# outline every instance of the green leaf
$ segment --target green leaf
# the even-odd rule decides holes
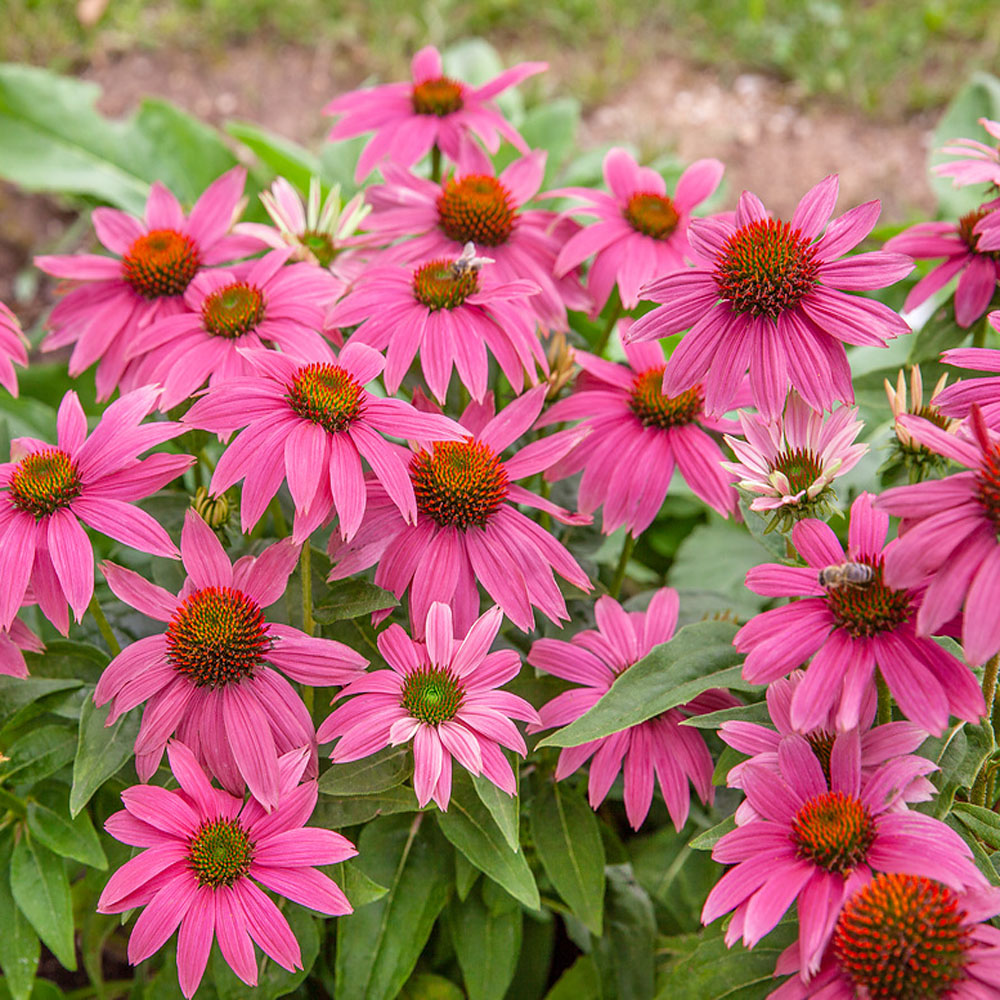
[[[465,1000],[463,992],[456,984],[446,977],[431,973],[416,972],[407,982],[399,994],[399,1000]]]
[[[226,131],[245,145],[275,174],[284,177],[304,195],[308,191],[311,177],[320,175],[320,159],[297,143],[250,122],[240,121],[230,121],[225,124]]]
[[[400,785],[412,774],[413,764],[409,744],[396,747],[388,747],[368,757],[355,761],[331,765],[319,779],[319,791],[327,795],[342,796],[372,795]]]
[[[33,676],[23,679],[0,675],[0,716],[5,722],[18,711],[35,701],[57,692],[63,692],[80,687],[82,682],[75,678],[53,679],[45,677]]]
[[[520,127],[520,132],[531,149],[544,149],[547,153],[543,186],[549,186],[574,149],[580,120],[581,109],[579,101],[573,98],[563,97],[535,106],[527,112]],[[498,167],[508,159],[513,160],[518,154],[509,146],[510,151],[498,159]]]
[[[511,796],[497,786],[483,775],[473,775],[472,779],[474,788],[482,803],[486,806],[512,851],[517,852],[520,848],[519,826],[520,820],[520,799],[518,794]],[[519,769],[516,759],[512,764],[516,784],[518,783]]]
[[[549,910],[542,910],[536,915],[525,913],[526,928],[522,935],[522,945],[513,981],[504,1000],[537,1000],[543,996],[549,979],[554,950],[556,922]]]
[[[475,793],[471,779],[465,771],[457,769],[453,776],[452,794],[447,812],[436,813],[436,819],[443,834],[469,861],[530,909],[537,910],[540,904],[537,886],[523,854],[513,852],[486,807]]]
[[[480,892],[474,890],[465,901],[452,900],[447,912],[449,928],[469,1000],[502,1000],[513,978],[521,947],[522,925],[522,910],[511,901],[511,905],[498,913],[494,913],[483,901]]]
[[[470,863],[461,852],[455,851],[454,855],[455,859],[455,879],[456,893],[459,900],[463,901],[468,897],[469,893],[478,880],[480,873],[479,869]]]
[[[322,603],[314,608],[314,618],[319,623],[324,624],[361,617],[374,612],[396,607],[399,603],[392,593],[362,579],[348,579],[328,585],[326,594]]]
[[[1000,120],[1000,80],[990,74],[977,72],[955,96],[940,119],[933,133],[928,166],[956,159],[953,155],[939,153],[941,148],[957,138],[972,138],[988,144],[993,142],[978,122],[979,117]],[[930,172],[929,183],[937,198],[941,216],[956,218],[978,207],[984,199],[985,185],[972,185],[956,188],[950,177],[939,177]]]
[[[787,919],[753,949],[748,951],[739,942],[730,949],[726,947],[721,930],[717,925],[702,932],[695,947],[671,966],[666,976],[660,980],[657,1000],[741,1000],[764,1000],[781,982],[774,978],[775,964],[783,949],[795,939],[796,923]]]
[[[940,737],[931,737],[922,744],[919,752],[939,765],[940,770],[931,776],[940,793],[926,808],[937,818],[943,818],[950,810],[957,791],[961,788],[971,788],[980,769],[995,749],[992,728],[988,723],[976,725],[968,723],[959,723],[949,729]]]
[[[606,933],[594,943],[593,957],[600,971],[603,995],[621,1000],[648,1000],[654,993],[654,951],[656,928],[653,907],[649,897],[635,879],[629,865],[607,867],[608,889],[606,903]],[[703,994],[705,999],[712,994]]]
[[[33,675],[71,680],[95,685],[109,662],[109,656],[105,651],[88,643],[62,639],[48,641],[44,653],[26,653],[26,660]]]
[[[40,957],[40,941],[27,919],[14,902],[8,877],[0,877],[0,927],[4,928],[0,936],[0,969],[13,1000],[26,1000],[31,994]],[[13,847],[12,836],[7,835],[0,845],[0,872],[9,872]]]
[[[133,710],[120,718],[110,727],[105,727],[104,722],[108,711],[106,707],[97,708],[91,698],[86,698],[80,717],[78,741],[69,804],[71,816],[76,817],[103,783],[112,776],[131,758],[141,719],[141,711]]]
[[[342,876],[339,881],[352,906],[355,910],[370,903],[382,898],[389,891],[387,887],[376,882],[367,876],[355,863],[349,861],[342,863]]]
[[[85,811],[71,819],[68,815],[68,798],[64,788],[52,790],[39,796],[40,800],[33,801],[28,804],[27,821],[29,829],[37,840],[60,856],[73,859],[91,867],[103,870],[107,868],[107,860],[89,816]]]
[[[537,746],[575,746],[604,737],[649,719],[673,707],[686,703],[704,691],[713,688],[733,688],[746,691],[756,689],[742,679],[740,664],[743,658],[731,644],[738,627],[728,622],[710,621],[689,625],[679,631],[672,640],[656,647],[636,664],[619,676],[606,694],[582,717],[541,741]]]
[[[379,816],[387,816],[399,813],[417,811],[419,807],[412,788],[405,786],[396,786],[374,795],[344,796],[332,796],[321,798],[318,803],[313,815],[314,823],[333,829],[339,829],[364,823]]]
[[[597,936],[601,936],[605,885],[605,856],[598,823],[593,811],[582,797],[553,782],[547,782],[532,803],[531,822],[532,838],[545,871],[556,890],[577,917]]]
[[[23,835],[13,849],[10,872],[10,884],[13,898],[38,935],[64,967],[71,971],[76,969],[73,914],[69,883],[63,860],[30,836]]]
[[[683,720],[680,725],[701,729],[718,729],[724,722],[733,721],[742,721],[768,725],[771,721],[766,701],[762,701],[747,705],[741,705],[708,713],[692,716]]]
[[[57,771],[74,758],[76,740],[72,731],[64,725],[51,724],[30,730],[14,742],[6,751],[10,759],[3,772],[4,778],[14,784],[28,784],[40,781]]]
[[[593,959],[585,954],[579,957],[570,968],[566,970],[545,997],[545,1000],[602,1000],[599,971]]]
[[[724,820],[693,838],[688,845],[692,850],[709,851],[723,836],[736,828],[734,816],[727,816]]]
[[[422,813],[416,817],[382,817],[366,825],[358,841],[359,855],[355,863],[370,880],[388,887],[388,893],[338,923],[336,963],[336,1000],[388,1000],[396,996],[412,971],[437,918],[448,899],[452,876],[451,854],[432,825]]]
[[[955,802],[952,808],[952,814],[957,817],[960,821],[984,843],[995,851],[1000,849],[1000,816],[991,810],[981,806],[965,802]]]

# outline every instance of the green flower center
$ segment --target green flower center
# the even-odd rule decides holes
[[[137,293],[147,299],[183,294],[200,266],[200,258],[194,241],[188,236],[170,229],[152,230],[137,238],[123,258],[124,278]]]
[[[833,942],[835,959],[843,973],[852,980],[858,992],[871,1000],[942,1000],[951,995],[952,987],[965,979],[966,954],[972,942],[958,898],[948,887],[920,876],[877,873],[871,882],[852,896],[839,916]]]
[[[409,673],[404,682],[402,692],[402,705],[411,717],[430,725],[435,725],[453,718],[462,704],[464,689],[458,679],[449,668],[426,666]]]
[[[773,461],[772,470],[784,474],[789,483],[791,494],[796,494],[808,489],[821,477],[823,470],[820,460],[812,451],[805,449],[798,449],[783,452]]]
[[[701,386],[695,386],[675,396],[667,396],[662,391],[663,372],[666,366],[658,366],[635,375],[629,401],[629,407],[643,425],[668,429],[693,423],[702,412],[704,399]]]
[[[437,202],[440,227],[447,237],[462,244],[472,242],[478,246],[498,246],[506,241],[514,228],[516,217],[509,192],[497,179],[488,175],[468,175],[460,179],[451,179],[446,182]]]
[[[462,85],[456,81],[447,77],[441,77],[424,81],[413,87],[412,100],[415,113],[442,117],[462,109],[464,103],[462,93]]]
[[[299,236],[299,240],[303,246],[311,252],[320,266],[325,268],[329,267],[338,252],[331,235],[326,232],[315,230],[308,230]]]
[[[838,791],[824,793],[807,800],[799,810],[792,822],[792,834],[800,858],[807,859],[833,873],[847,874],[864,861],[876,835],[876,828],[867,807],[853,796]]]
[[[239,820],[226,820],[220,819],[203,823],[191,843],[188,857],[191,868],[198,880],[199,885],[214,888],[233,885],[248,874],[254,855],[254,847]]]
[[[271,643],[263,613],[257,603],[240,591],[230,588],[207,587],[189,595],[175,613],[166,631],[167,658],[174,668],[191,679],[196,686],[216,689],[252,676]]]
[[[731,235],[716,260],[715,280],[721,297],[729,301],[734,311],[775,320],[780,314],[792,308],[818,283],[819,267],[814,246],[788,223],[767,219],[748,223]]]
[[[484,528],[490,519],[500,508],[508,493],[508,476],[500,460],[487,445],[470,440],[462,442],[434,442],[430,452],[423,450],[414,455],[409,470],[419,511],[443,526],[453,526],[465,530],[473,526]]]
[[[257,287],[241,282],[237,282],[221,288],[207,296],[202,305],[202,314],[205,330],[212,335],[230,339],[236,339],[252,331],[263,320],[265,313],[263,293]]]
[[[632,195],[623,211],[624,219],[637,231],[654,239],[665,240],[674,232],[679,222],[679,215],[670,197],[652,193],[637,193]]]
[[[66,507],[81,494],[82,485],[76,465],[65,452],[57,448],[47,448],[42,451],[30,454],[19,461],[12,472],[8,487],[10,502],[19,510],[32,515],[37,519],[53,514],[58,509]]]
[[[315,363],[299,370],[286,390],[286,397],[292,410],[299,416],[318,424],[332,434],[346,430],[361,414],[364,408],[363,387],[345,368],[328,363]]]
[[[437,259],[424,264],[414,273],[413,288],[416,299],[431,310],[447,309],[451,310],[460,307],[470,295],[474,294],[479,290],[478,273],[473,269],[456,269],[449,259]]]

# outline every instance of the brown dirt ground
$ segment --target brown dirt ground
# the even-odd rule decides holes
[[[902,220],[929,213],[934,208],[924,169],[933,115],[902,121],[880,121],[814,102],[805,105],[790,86],[757,74],[740,75],[728,86],[714,73],[669,56],[650,60],[617,95],[587,112],[580,138],[584,146],[631,141],[649,157],[670,149],[686,160],[715,155],[725,163],[731,196],[744,188],[755,191],[774,213],[787,216],[804,190],[830,172],[841,174],[841,209],[874,197],[882,198],[884,220]],[[102,86],[101,110],[110,115],[128,114],[144,95],[164,97],[217,126],[231,117],[252,120],[306,144],[319,142],[328,127],[319,110],[332,95],[362,83],[368,74],[362,62],[347,62],[330,47],[300,48],[249,44],[209,57],[194,51],[127,52],[98,58],[80,74]],[[73,213],[51,198],[24,195],[0,184],[0,297],[15,306],[28,324],[38,316],[47,295],[45,290],[13,303],[15,277],[41,245],[52,246],[73,219]],[[550,73],[549,91],[563,93],[568,72],[557,58]]]

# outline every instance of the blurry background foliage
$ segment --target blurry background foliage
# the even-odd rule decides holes
[[[205,50],[207,56],[240,43],[332,45],[337,53],[386,79],[399,77],[412,50],[429,41],[440,47],[472,34],[486,36],[503,51],[529,48],[534,56],[548,56],[564,77],[567,89],[587,103],[598,103],[638,72],[647,54],[676,54],[718,69],[724,79],[745,70],[764,71],[796,83],[804,95],[826,95],[853,107],[882,114],[898,114],[944,105],[958,81],[975,69],[994,69],[1000,57],[1000,20],[994,0],[578,0],[424,0],[415,4],[390,0],[4,0],[0,5],[0,60],[24,61],[70,72],[101,53],[176,46]]]

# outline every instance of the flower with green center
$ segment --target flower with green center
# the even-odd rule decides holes
[[[726,435],[725,440],[736,456],[736,461],[724,463],[724,467],[740,478],[737,486],[751,497],[750,508],[768,518],[767,530],[788,531],[801,518],[825,518],[831,514],[836,496],[832,486],[835,479],[849,472],[868,451],[868,445],[854,443],[864,424],[858,417],[856,408],[840,407],[830,415],[813,411],[795,391],[789,393],[782,415],[774,421],[740,410],[739,418],[744,440],[734,435]]]
[[[316,779],[299,783],[310,760],[306,746],[285,753],[278,762],[279,786],[277,801],[270,812],[253,796],[244,803],[242,789],[238,798],[211,786],[193,752],[177,739],[168,748],[170,766],[181,788],[173,791],[159,786],[134,786],[121,793],[124,809],[108,817],[106,831],[123,843],[145,848],[111,876],[97,904],[98,913],[118,913],[143,906],[129,941],[128,960],[136,965],[161,948],[177,928],[177,971],[182,994],[191,999],[204,974],[214,938],[218,940],[222,958],[247,986],[257,986],[258,972],[253,943],[289,973],[302,968],[301,952],[288,921],[261,886],[291,901],[332,916],[351,913],[351,906],[341,889],[318,868],[346,860],[357,853],[351,843],[334,831],[304,825],[318,801]]]
[[[413,787],[421,808],[432,799],[446,811],[451,793],[453,759],[475,775],[481,774],[511,796],[517,791],[514,775],[500,747],[505,747],[525,756],[526,745],[512,718],[536,723],[540,720],[532,707],[520,697],[495,689],[517,675],[522,665],[518,654],[510,649],[488,652],[504,617],[496,605],[476,620],[465,636],[455,636],[451,607],[435,601],[426,616],[423,641],[414,640],[396,623],[378,635],[378,646],[390,669],[370,672],[344,688],[337,699],[345,699],[320,726],[317,735],[320,743],[337,740],[330,757],[337,763],[363,758],[386,746],[413,742],[414,764]]]

